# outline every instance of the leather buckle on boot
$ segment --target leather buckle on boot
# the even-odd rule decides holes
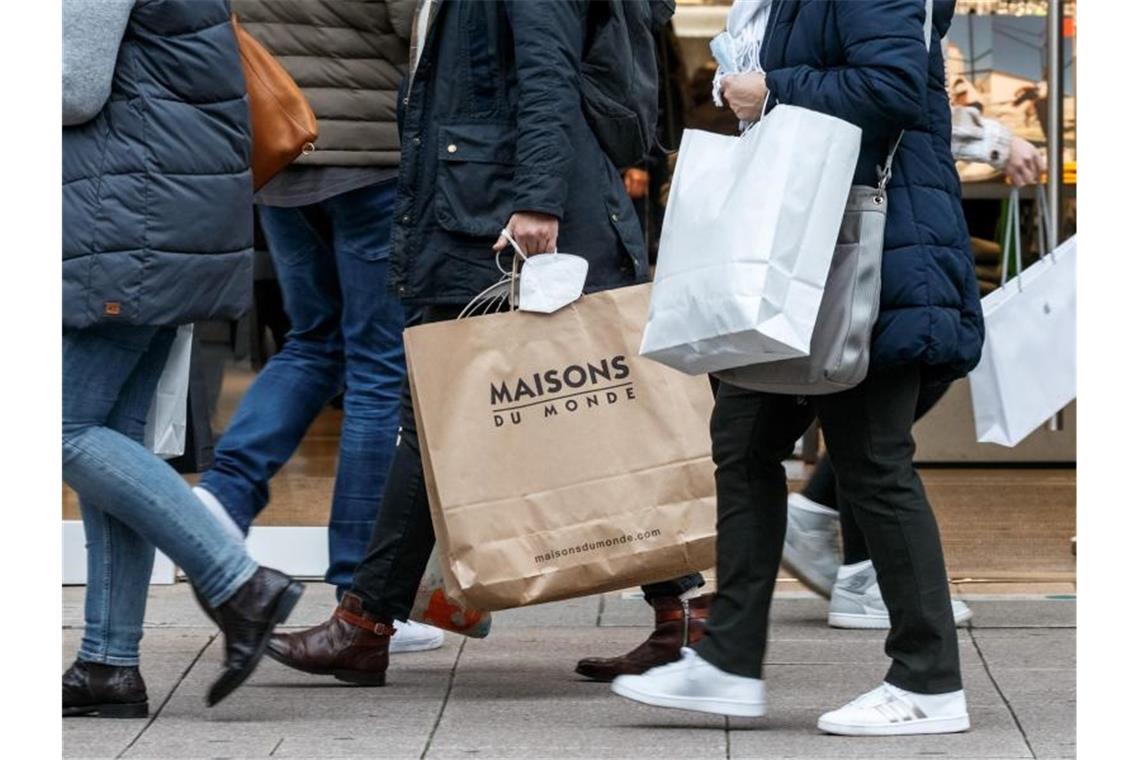
[[[384,622],[367,618],[338,607],[334,613],[336,617],[349,624],[355,627],[363,629],[377,635],[391,637],[395,632],[395,627]]]

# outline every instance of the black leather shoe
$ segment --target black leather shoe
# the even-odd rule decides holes
[[[225,662],[223,672],[210,688],[207,698],[207,705],[214,706],[234,691],[252,674],[265,652],[275,626],[283,622],[292,611],[303,590],[302,584],[291,579],[288,575],[272,569],[262,567],[229,599],[216,609],[217,620],[225,638]]]
[[[148,699],[145,685],[138,667],[115,666],[76,660],[62,677],[62,717],[88,716],[106,718],[146,718],[148,714]]]

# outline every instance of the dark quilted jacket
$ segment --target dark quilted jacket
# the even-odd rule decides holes
[[[248,308],[252,282],[252,190],[250,172],[250,130],[244,83],[226,0],[140,0],[133,9],[120,49],[108,102],[92,121],[63,130],[63,325],[78,328],[109,322],[143,325],[175,325],[200,320],[237,318]]]
[[[801,106],[840,117],[863,128],[863,142],[854,182],[874,185],[876,172],[901,129],[906,131],[894,163],[893,176],[888,188],[888,213],[883,263],[881,310],[872,345],[872,368],[918,363],[939,380],[964,375],[978,363],[984,332],[972,254],[960,202],[960,186],[950,148],[950,118],[939,37],[945,34],[953,17],[954,0],[935,0],[932,44],[927,51],[923,36],[925,0],[775,0],[761,55],[772,97],[779,102]]]

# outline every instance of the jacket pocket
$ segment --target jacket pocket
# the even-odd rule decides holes
[[[490,238],[497,237],[513,210],[512,194],[515,165],[515,133],[512,125],[487,123],[441,126],[439,130],[437,196],[435,203],[436,217],[441,227],[450,232],[476,237]]]

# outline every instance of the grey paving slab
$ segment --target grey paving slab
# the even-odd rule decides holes
[[[1017,718],[1035,754],[1040,758],[1062,758],[1075,756],[1076,683],[1075,678],[1075,632],[1059,630],[978,630],[973,633],[988,665],[992,676]]]
[[[968,603],[974,612],[974,617],[971,621],[971,626],[976,629],[997,628],[1046,627],[1074,627],[1076,623],[1076,610],[1077,604],[1075,599],[1058,596],[1052,599],[1036,600],[980,599],[968,599]]]
[[[982,629],[974,631],[973,635],[984,655],[993,662],[995,667],[1053,670],[1072,670],[1075,666],[1075,631],[1062,629],[1035,629],[989,630]]]
[[[346,686],[332,679],[301,674],[267,659],[246,685],[216,708],[208,709],[202,700],[220,665],[221,647],[217,641],[192,671],[148,730],[139,739],[125,757],[269,757],[329,757],[376,756],[379,748],[391,756],[419,756],[441,707],[459,645],[458,639],[452,636],[440,651],[398,655],[389,686],[381,689]]]
[[[141,670],[148,689],[148,696],[152,712],[157,710],[186,670],[210,640],[210,635],[207,631],[183,630],[151,630],[146,632],[142,644]],[[113,757],[126,748],[145,727],[148,720],[114,720],[90,718],[70,718],[62,721],[63,748],[64,756],[75,758]],[[63,670],[73,662],[82,635],[80,630],[65,630],[63,637]]]
[[[570,600],[493,612],[494,626],[500,628],[543,627],[597,627],[601,599],[598,595]]]
[[[612,695],[607,685],[583,681],[572,673],[572,663],[581,657],[597,653],[603,639],[577,631],[539,628],[502,630],[496,641],[471,641],[465,647],[450,698],[430,748],[428,758],[471,757],[475,755],[499,758],[526,757],[633,757],[659,753],[664,745],[669,747],[669,756],[726,756],[724,718],[668,711],[663,715]]]

